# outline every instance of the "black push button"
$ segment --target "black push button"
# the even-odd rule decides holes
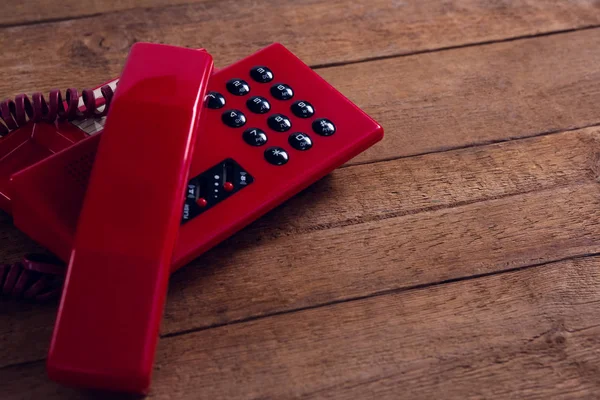
[[[260,96],[256,96],[251,98],[246,102],[247,106],[251,111],[255,113],[262,114],[267,113],[271,108],[269,101],[265,98]]]
[[[273,97],[274,97],[279,100],[287,100],[291,99],[294,95],[293,89],[288,85],[286,84],[276,84],[271,87],[270,91]]]
[[[312,126],[314,131],[318,134],[324,136],[329,136],[333,135],[336,131],[336,127],[335,126],[330,120],[323,118],[322,119],[318,119],[313,122]]]
[[[289,118],[282,114],[275,114],[270,116],[267,121],[270,128],[278,132],[286,132],[291,128],[292,124]]]
[[[225,106],[226,102],[225,98],[222,94],[212,91],[214,92],[209,92],[206,97],[207,104],[208,108],[213,109],[219,109]]]
[[[295,149],[301,151],[309,150],[312,146],[312,140],[307,134],[299,132],[291,134],[288,139],[289,144]]]
[[[298,101],[291,105],[291,110],[293,114],[300,118],[309,118],[313,116],[315,112],[313,107],[309,102],[305,101]]]
[[[227,125],[234,128],[240,127],[246,124],[246,117],[241,111],[237,110],[227,110],[222,115],[222,121]]]
[[[260,83],[267,83],[273,80],[273,75],[272,71],[268,68],[264,66],[259,66],[252,68],[250,72],[251,77],[256,81]]]
[[[260,146],[264,145],[267,141],[267,136],[263,130],[256,128],[251,128],[244,131],[243,136],[244,141],[248,144],[252,146]]]
[[[272,147],[265,150],[264,156],[266,160],[270,163],[274,165],[280,166],[286,164],[289,160],[289,156],[285,150],[279,147]]]
[[[250,91],[250,87],[246,81],[239,79],[233,79],[229,81],[228,81],[226,85],[227,89],[230,93],[238,96],[242,96],[248,94]]]

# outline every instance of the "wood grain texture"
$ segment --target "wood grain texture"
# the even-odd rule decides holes
[[[94,86],[118,75],[130,46],[137,41],[151,41],[191,47],[205,47],[214,54],[218,66],[229,64],[274,41],[282,42],[309,64],[316,65],[347,62],[504,39],[600,25],[600,4],[595,0],[568,2],[557,0],[530,0],[491,2],[484,0],[445,1],[433,0],[415,0],[403,1],[373,0],[361,2],[349,0],[308,0],[300,2],[293,0],[270,0],[239,3],[235,0],[212,1],[160,8],[127,10],[89,18],[5,29],[0,29],[0,46],[2,50],[2,81],[0,85],[0,97],[56,87]]]
[[[524,140],[379,163],[342,168],[179,272],[172,278],[162,331],[166,335],[193,329],[205,329],[209,326],[401,288],[496,271],[599,251],[596,240],[600,235],[596,219],[599,187],[600,133],[599,129],[585,129]],[[39,307],[13,303],[0,316],[0,336],[16,346],[0,347],[0,366],[40,359],[45,356],[55,312],[53,306]],[[18,253],[17,249],[6,247],[2,251]]]
[[[511,398],[528,399],[561,399],[594,398],[600,389],[598,370],[600,338],[600,258],[594,257],[563,262],[477,279],[386,295],[288,314],[161,340],[151,398],[160,399],[289,399],[293,398],[380,399],[428,399],[442,397],[448,399]],[[4,399],[22,398],[22,388],[29,387],[29,397],[45,399],[81,398],[83,393],[59,387],[45,378],[42,363],[0,369]],[[102,398],[90,395],[83,398]]]
[[[13,26],[58,20],[65,20],[90,16],[124,11],[139,8],[161,7],[180,4],[187,4],[197,2],[210,1],[208,0],[62,0],[60,3],[55,0],[22,0],[18,1],[7,1],[0,3],[0,27],[5,26]]]
[[[222,67],[273,41],[282,42],[386,127],[386,140],[174,275],[166,309],[153,392],[154,398],[350,398],[457,398],[592,398],[598,394],[600,264],[600,129],[578,129],[599,124],[600,76],[600,1],[595,0],[453,1],[424,0],[359,2],[339,0],[237,2],[233,0],[158,0],[61,3],[70,10],[56,11],[47,1],[0,5],[0,44],[4,50],[0,97],[58,86],[93,86],[117,75],[130,45],[140,40],[208,48]],[[1,302],[0,307],[0,398],[104,398],[56,387],[46,379],[43,364],[56,307]],[[1,259],[10,261],[39,248],[12,227],[9,218],[0,214]]]
[[[354,159],[351,163],[363,163],[510,139],[593,125],[600,123],[596,105],[600,102],[600,69],[589,66],[600,65],[600,29],[552,36],[377,61],[317,70],[321,75],[381,123],[387,131],[384,141]]]
[[[349,299],[397,289],[488,273],[581,255],[600,252],[600,187],[593,183],[527,194],[415,215],[409,215],[291,236],[282,236],[275,239],[240,235],[192,264],[187,270],[174,276],[163,327],[164,334],[208,327],[236,320]]]

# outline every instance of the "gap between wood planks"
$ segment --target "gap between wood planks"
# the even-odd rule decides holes
[[[533,134],[526,136],[504,138],[491,140],[468,144],[463,146],[453,146],[441,149],[416,153],[396,156],[369,161],[350,162],[339,167],[338,169],[351,167],[361,165],[365,165],[388,162],[398,160],[414,158],[427,155],[435,154],[439,154],[447,152],[472,148],[478,148],[501,143],[512,142],[516,142],[523,140],[539,137],[543,137],[558,134],[577,131],[583,129],[600,127],[600,120],[591,124],[587,124],[566,129],[559,129],[546,131]]]
[[[225,326],[236,325],[286,314],[296,313],[308,310],[317,309],[330,306],[389,295],[396,294],[418,290],[422,290],[443,285],[466,281],[475,280],[506,273],[511,273],[536,268],[563,262],[600,256],[600,252],[597,252],[561,258],[545,262],[535,263],[499,271],[495,271],[465,276],[434,282],[430,282],[411,286],[380,291],[361,296],[345,299],[336,300],[324,303],[282,311],[230,321],[221,324],[217,323],[204,327],[196,328],[160,335],[161,338],[170,338],[221,327]],[[15,366],[22,365],[16,362]]]
[[[513,38],[472,44],[459,45],[435,50],[426,50],[380,58],[380,59],[401,57],[421,53],[431,53],[458,48],[469,47],[481,44],[491,44],[518,40],[523,38],[548,36],[588,29],[595,29],[597,26],[567,30]],[[531,137],[551,135],[551,134],[583,128],[583,126],[565,130],[557,130],[538,133],[526,137],[495,140],[455,147],[451,147],[424,153],[390,158],[389,160],[412,157],[420,155],[435,153],[442,153],[451,150],[483,146],[494,143],[518,140]],[[419,289],[462,280],[476,279],[480,277],[504,273],[505,271],[496,271],[489,273],[458,278],[445,281],[435,282],[402,289],[395,289],[399,291]],[[299,311],[304,308],[297,308],[299,309],[289,310],[257,317],[251,317],[247,319],[242,319],[238,321],[233,321],[220,325],[200,328],[196,330],[188,330],[191,332],[208,329],[220,326],[240,323],[258,319],[266,318],[276,315]],[[340,302],[346,302],[361,299],[360,296],[356,298],[336,301],[308,307],[306,309],[322,307]],[[553,263],[558,261],[550,261],[545,263],[537,264],[515,268],[516,270],[529,268]],[[375,60],[366,59],[361,61],[342,63],[337,65],[343,65]],[[165,335],[164,337],[177,336],[180,334],[188,333],[184,331]],[[596,254],[594,253],[583,255],[579,255],[572,258],[582,258]],[[389,161],[384,159],[364,163],[364,164],[375,163],[382,161]],[[322,68],[328,68],[327,64],[315,67]],[[374,296],[383,295],[387,292],[382,292],[379,294],[374,294]],[[599,124],[596,123],[584,126],[597,126]],[[14,365],[20,365],[30,363],[28,362]],[[368,295],[361,298],[365,298],[372,297]],[[568,261],[571,258],[564,258]],[[457,206],[457,203],[451,207]]]
[[[524,266],[517,267],[501,271],[496,271],[455,278],[407,287],[388,290],[383,291],[349,299],[345,299],[278,312],[235,320],[220,324],[215,324],[201,328],[191,329],[169,334],[161,335],[161,339],[168,339],[227,326],[232,326],[276,317],[287,314],[291,314],[335,306],[340,304],[357,302],[373,298],[423,290],[450,284],[469,281],[474,281],[507,273],[511,273],[528,270],[570,261],[582,260],[587,258],[600,256],[600,253],[589,253],[586,254],[552,260],[552,261],[536,263]],[[39,358],[39,359],[5,365],[0,367],[0,371],[2,370],[26,366],[35,365],[44,362],[46,358]],[[599,325],[595,325],[585,329],[594,327]]]
[[[448,51],[452,50],[503,43],[512,42],[520,40],[544,37],[596,29],[600,27],[597,23],[591,25],[569,29],[558,30],[525,35],[522,35],[493,40],[468,42],[468,43],[440,47],[429,49],[418,50],[402,53],[377,57],[371,57],[349,61],[318,64],[311,65],[311,69],[324,69],[349,65],[367,62],[371,62],[410,56]]]

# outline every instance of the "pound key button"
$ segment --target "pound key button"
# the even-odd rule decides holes
[[[314,131],[318,134],[322,136],[330,136],[332,135],[336,132],[336,128],[334,124],[330,120],[323,118],[322,119],[318,119],[313,122],[312,126]]]

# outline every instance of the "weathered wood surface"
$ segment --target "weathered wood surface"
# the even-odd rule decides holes
[[[417,398],[473,399],[486,398],[555,399],[595,398],[599,390],[598,364],[600,360],[600,327],[598,320],[600,297],[600,260],[596,256],[540,266],[493,276],[379,296],[232,325],[161,340],[151,399],[284,399],[293,398],[380,399]],[[42,362],[0,369],[0,379],[3,383],[3,399],[23,399],[24,387],[32,398],[56,399],[81,398],[80,392],[59,387],[45,379]]]
[[[144,40],[208,48],[223,66],[275,40],[282,42],[386,127],[385,140],[174,275],[165,314],[152,396],[158,398],[399,398],[447,397],[452,398],[593,398],[600,389],[598,374],[598,255],[600,251],[600,128],[600,68],[600,4],[596,1],[382,1],[271,1],[242,3],[231,0],[64,2],[65,12],[58,11],[50,2],[29,0],[12,6],[0,4],[0,43],[3,49],[2,97],[57,86],[93,86],[117,75],[131,43]],[[44,377],[43,362],[57,306],[0,302],[0,393],[2,398],[80,398],[83,393],[59,388]],[[39,248],[12,227],[9,217],[0,216],[0,258],[10,261]]]
[[[32,20],[48,15],[52,18],[100,13],[91,17],[0,29],[0,46],[2,50],[2,77],[0,93],[3,97],[21,92],[60,87],[97,85],[117,75],[130,46],[137,41],[153,41],[192,47],[206,47],[214,54],[217,65],[226,65],[274,41],[281,41],[310,65],[327,65],[438,49],[597,26],[600,22],[600,6],[596,0],[561,1],[557,0],[530,0],[491,2],[484,0],[443,1],[433,0],[390,1],[314,0],[300,2],[293,0],[273,0],[245,2],[234,0],[199,0],[175,1],[171,7],[161,7],[167,0],[82,1],[66,0],[58,7],[56,1],[2,1],[0,16],[6,22],[16,10],[29,11],[28,17],[12,17],[15,21]]]
[[[343,168],[174,275],[162,330],[164,336],[249,319],[259,316],[325,304],[387,291],[466,277],[599,252],[600,188],[597,184],[600,156],[600,132],[595,127],[584,130],[373,164]],[[18,304],[11,306],[11,312],[0,314],[0,336],[23,345],[0,348],[4,365],[39,359],[44,356],[54,316],[54,306],[38,307]]]

